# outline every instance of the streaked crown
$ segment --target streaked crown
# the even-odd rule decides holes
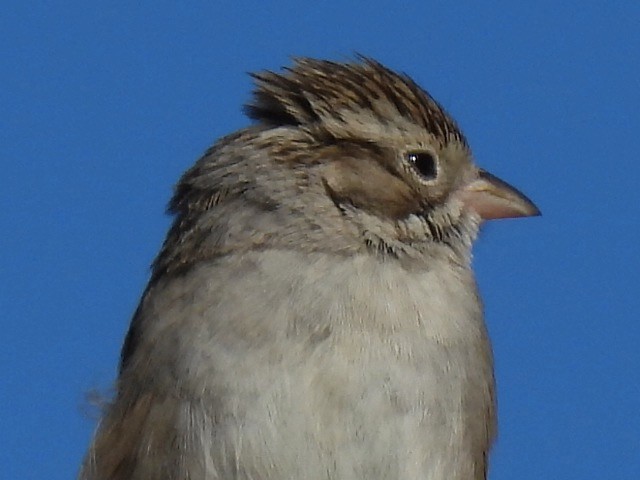
[[[246,106],[246,111],[251,118],[269,125],[278,126],[290,125],[325,130],[329,135],[339,137],[350,131],[345,125],[352,126],[359,115],[366,115],[368,123],[372,117],[381,124],[397,123],[400,118],[423,128],[444,144],[454,141],[467,146],[466,140],[455,122],[433,98],[406,75],[394,72],[372,59],[359,56],[359,62],[342,63],[306,58],[295,59],[292,67],[284,69],[284,73],[276,73],[269,71],[253,74],[256,84],[253,101]]]

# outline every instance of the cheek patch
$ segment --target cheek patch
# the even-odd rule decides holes
[[[323,172],[323,181],[329,194],[336,205],[349,204],[377,216],[394,220],[405,218],[412,213],[420,211],[420,199],[419,194],[400,178],[390,173],[373,160],[349,158],[344,157],[330,163]]]

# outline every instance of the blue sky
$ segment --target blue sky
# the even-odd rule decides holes
[[[246,72],[287,65],[292,54],[345,60],[360,51],[412,76],[450,110],[465,131],[479,164],[525,191],[541,208],[544,217],[488,223],[475,249],[475,265],[493,341],[499,393],[500,435],[492,456],[491,476],[493,480],[640,478],[640,313],[639,286],[640,256],[640,3],[632,0],[603,2],[414,2],[408,5],[390,2],[150,2],[8,2],[0,19],[0,159],[2,166],[0,197],[0,306],[2,329],[0,356],[0,476],[9,479],[66,479],[74,476],[95,426],[95,412],[86,404],[87,391],[109,392],[122,339],[170,220],[162,213],[177,177],[220,136],[249,124],[240,107],[248,99],[251,85]]]

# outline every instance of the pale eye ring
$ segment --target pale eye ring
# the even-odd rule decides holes
[[[438,171],[437,158],[432,152],[425,150],[413,151],[405,153],[405,158],[408,163],[420,176],[424,180],[432,180],[437,177]]]

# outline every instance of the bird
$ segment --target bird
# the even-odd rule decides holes
[[[288,68],[253,73],[254,93],[245,108],[251,125],[218,140],[178,181],[167,211],[174,217],[124,341],[114,393],[103,413],[80,470],[80,480],[321,480],[486,480],[490,453],[497,429],[493,355],[472,266],[472,247],[485,220],[538,216],[538,207],[519,190],[476,165],[468,142],[455,121],[433,97],[406,74],[396,72],[370,57],[358,56],[345,62],[296,57]]]

